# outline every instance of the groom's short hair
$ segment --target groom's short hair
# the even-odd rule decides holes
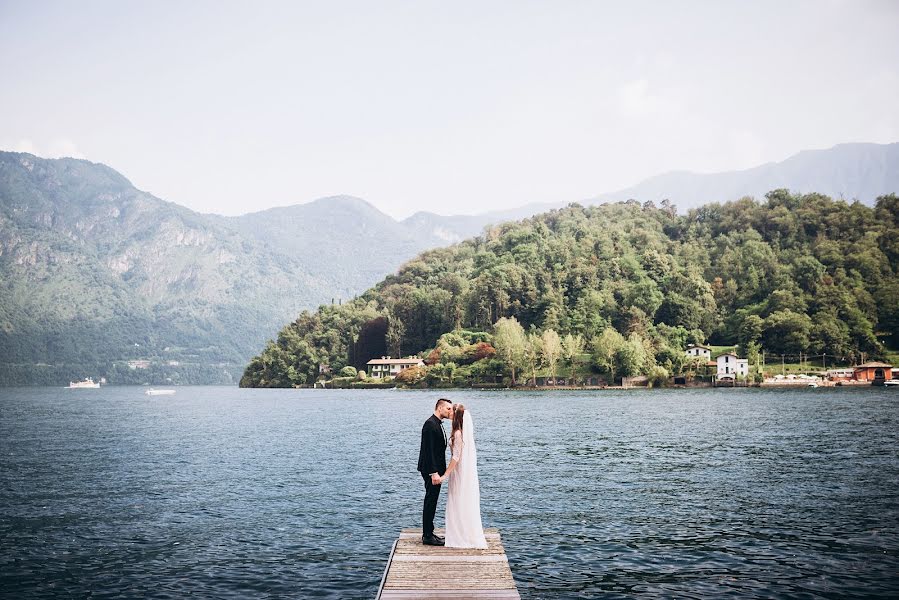
[[[446,403],[452,404],[452,403],[449,399],[443,398],[439,398],[441,399],[438,399],[435,405],[435,411],[438,407],[439,409],[440,404],[445,402]]]

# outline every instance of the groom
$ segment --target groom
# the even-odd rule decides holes
[[[425,487],[425,495],[422,514],[423,528],[422,544],[440,546],[444,546],[444,539],[434,534],[434,518],[441,486],[440,478],[446,470],[446,448],[447,444],[446,435],[441,423],[441,419],[450,419],[452,414],[452,402],[442,398],[437,401],[433,415],[426,420],[422,428],[420,451],[418,462],[418,470],[423,476]]]

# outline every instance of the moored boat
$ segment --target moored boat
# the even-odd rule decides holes
[[[145,394],[150,396],[163,395],[175,395],[175,389],[156,389],[150,388],[145,391]]]
[[[91,389],[100,388],[100,382],[94,382],[92,378],[88,376],[85,380],[77,382],[70,382],[68,389],[76,389],[89,388]]]

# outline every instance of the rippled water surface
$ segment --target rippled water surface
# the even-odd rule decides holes
[[[473,409],[479,453],[484,525],[500,527],[514,577],[524,598],[623,597],[715,597],[796,598],[897,597],[899,588],[899,389],[807,389],[787,391],[731,390],[526,393],[458,391],[446,394]],[[179,388],[175,396],[146,397],[139,388],[111,387],[98,390],[0,389],[0,595],[7,597],[216,597],[373,598],[392,543],[402,527],[419,526],[423,485],[415,470],[421,425],[432,409],[438,393],[391,391],[273,391],[207,387]],[[442,525],[443,496],[438,509],[438,526]]]

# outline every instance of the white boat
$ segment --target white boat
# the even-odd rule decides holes
[[[816,382],[811,382],[807,384],[807,387],[814,388],[820,387],[818,386],[820,385]]]
[[[88,378],[82,381],[76,382],[70,382],[68,389],[94,388],[100,388],[100,382],[94,382],[92,378],[88,377]]]
[[[156,389],[150,388],[145,391],[145,394],[150,396],[165,395],[175,395],[175,389]]]
[[[888,380],[884,381],[884,385],[887,386],[899,386],[899,380],[895,379],[890,379],[892,380]]]

